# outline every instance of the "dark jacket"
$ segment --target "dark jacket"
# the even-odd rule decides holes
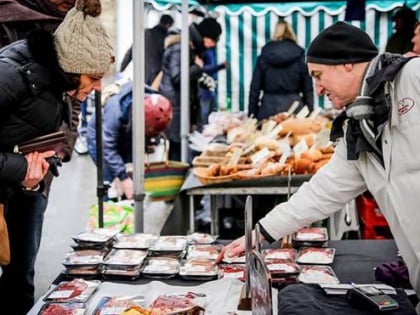
[[[280,112],[287,111],[292,103],[296,100],[300,102],[300,107],[306,104],[311,112],[313,109],[313,84],[305,63],[305,54],[304,49],[300,47],[291,40],[285,39],[278,41],[271,41],[264,46],[258,59],[253,75],[250,89],[248,115],[253,115],[260,120],[268,117]],[[260,106],[260,93],[263,92]]]
[[[146,29],[145,32],[145,83],[150,86],[154,80],[161,69],[162,59],[164,51],[164,41],[167,34],[167,30],[165,26],[158,24],[152,28]],[[122,61],[120,71],[124,71],[125,69],[132,60],[132,45],[125,55]]]
[[[181,83],[181,34],[169,34],[165,40],[165,50],[162,61],[162,68],[163,74],[161,83],[159,87],[159,92],[164,96],[168,98],[172,104],[173,115],[171,123],[165,131],[167,138],[171,141],[179,143],[181,142],[180,132],[181,104],[180,106]],[[190,80],[190,104],[191,117],[196,117],[197,115],[192,113],[197,105],[197,82],[203,71],[199,66],[194,63],[195,56],[201,54],[204,50],[201,37],[198,32],[195,25],[191,25],[190,30],[190,37],[191,43],[190,48],[190,66],[189,70]]]
[[[27,167],[25,158],[19,154],[12,153],[15,145],[39,136],[57,131],[64,121],[69,125],[70,115],[70,108],[63,99],[63,92],[77,88],[79,82],[71,81],[59,66],[56,54],[52,35],[45,31],[36,31],[26,40],[17,41],[0,50],[0,180],[0,199],[5,197],[6,190],[12,186],[19,185],[25,176]]]

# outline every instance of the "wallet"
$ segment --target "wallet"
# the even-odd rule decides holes
[[[25,155],[29,153],[37,151],[42,152],[53,150],[52,151],[58,152],[62,151],[65,141],[65,135],[63,131],[59,131],[53,133],[38,137],[32,139],[24,142],[18,145],[17,146],[16,151],[21,153],[21,154]]]

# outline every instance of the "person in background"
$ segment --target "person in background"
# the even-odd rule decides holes
[[[101,10],[99,1],[91,0],[86,1],[78,0],[75,7],[71,9],[54,33],[44,30],[39,30],[29,34],[27,39],[14,42],[0,50],[0,150],[0,200],[5,206],[5,216],[9,231],[11,251],[11,263],[3,268],[3,274],[0,280],[0,314],[26,314],[34,303],[34,266],[41,239],[44,213],[47,205],[48,183],[44,183],[46,166],[45,161],[50,153],[34,153],[24,156],[13,151],[14,146],[35,137],[48,134],[56,131],[64,126],[68,129],[72,126],[70,110],[74,100],[78,102],[84,101],[92,90],[99,90],[101,86],[101,79],[114,61],[114,53],[111,42],[98,17]],[[62,152],[57,152],[65,162],[71,154],[65,148]],[[37,173],[27,180],[33,168]]]
[[[216,92],[217,72],[224,69],[228,69],[228,62],[223,62],[217,65],[216,55],[216,51],[215,46],[207,49],[202,53],[201,57],[203,61],[203,72],[209,75],[214,82],[213,86],[209,90],[209,88],[199,86],[198,91],[198,95],[200,104],[199,109],[198,125],[198,129],[201,130],[204,125],[208,123],[208,117],[212,111],[216,111],[217,107],[216,100],[217,97]]]
[[[420,295],[420,214],[418,207],[420,200],[420,187],[418,183],[420,179],[420,148],[418,144],[420,131],[420,71],[420,58],[407,58],[389,53],[378,55],[378,51],[368,34],[356,27],[342,22],[337,22],[324,30],[312,41],[307,52],[307,63],[309,72],[314,79],[317,93],[328,97],[335,108],[344,110],[333,122],[330,140],[338,142],[331,160],[314,175],[309,182],[304,183],[288,202],[279,204],[258,222],[261,233],[261,239],[271,242],[279,239],[319,220],[326,219],[360,194],[367,190],[372,194],[388,223],[402,257],[408,268],[411,284],[419,297]],[[224,247],[218,261],[227,256],[235,256],[243,252],[245,247],[244,236]]]
[[[299,106],[296,111],[300,110],[305,104],[312,112],[314,99],[313,94],[313,83],[306,66],[305,61],[305,51],[296,42],[296,37],[291,26],[287,21],[279,20],[275,27],[273,39],[264,46],[258,58],[253,74],[250,87],[249,100],[248,115],[256,118],[259,120],[267,118],[281,112],[287,111],[294,101],[299,101]]]
[[[412,44],[411,40],[413,36],[414,25],[416,22],[416,15],[415,11],[411,10],[408,6],[404,5],[405,6],[400,7],[392,18],[394,22],[394,27],[395,31],[390,37],[386,45],[385,52],[403,54],[412,50]]]
[[[120,91],[108,99],[104,107],[102,120],[103,136],[103,160],[104,180],[110,183],[117,178],[121,184],[124,199],[133,199],[134,186],[132,178],[126,168],[126,164],[133,162],[132,120],[133,84],[131,81],[122,86]],[[145,108],[145,124],[146,146],[152,144],[152,138],[156,138],[167,127],[171,120],[172,116],[172,110],[170,102],[163,96],[153,92],[154,91],[146,87]],[[87,134],[89,153],[94,163],[97,164],[96,135],[96,118],[92,117],[89,121],[88,125]]]
[[[167,35],[169,29],[173,26],[174,22],[173,18],[167,14],[163,14],[160,19],[158,24],[151,28],[145,30],[145,83],[150,86],[160,71],[164,49],[164,40]],[[126,53],[122,61],[121,65],[120,72],[124,72],[124,71],[132,60],[132,45]]]
[[[181,122],[181,60],[181,36],[178,30],[169,34],[165,40],[165,49],[162,61],[162,66],[163,76],[159,88],[159,92],[171,102],[173,109],[173,118],[169,126],[165,131],[167,137],[170,143],[169,150],[169,160],[181,161],[181,130],[180,126]],[[214,18],[205,18],[199,24],[191,23],[189,28],[191,45],[189,67],[190,81],[190,113],[191,127],[196,123],[198,102],[197,101],[197,95],[198,81],[203,72],[203,61],[199,56],[207,49],[215,46],[218,39],[222,31],[220,24]]]

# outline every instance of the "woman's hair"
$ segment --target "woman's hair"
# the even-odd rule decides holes
[[[291,26],[287,21],[281,20],[280,19],[275,26],[274,33],[272,40],[274,41],[278,41],[283,39],[287,39],[291,40],[296,43],[296,36]]]

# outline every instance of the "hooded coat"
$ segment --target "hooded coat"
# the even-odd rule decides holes
[[[168,34],[165,40],[165,49],[162,61],[162,68],[163,74],[161,83],[159,89],[160,93],[171,101],[173,109],[173,117],[170,125],[165,131],[166,135],[169,140],[177,143],[181,142],[180,132],[181,116],[181,60],[181,34]],[[202,38],[194,22],[190,27],[190,66],[189,70],[190,80],[190,101],[191,119],[198,116],[193,112],[197,104],[197,82],[203,71],[199,66],[194,63],[195,56],[199,55],[205,50]]]
[[[254,71],[250,87],[248,115],[252,115],[259,120],[267,118],[280,112],[287,111],[294,101],[300,101],[298,110],[307,104],[309,110],[313,111],[313,87],[312,80],[308,73],[307,67],[305,63],[305,50],[289,39],[284,39],[279,41],[271,41],[264,46],[258,59]],[[261,92],[263,94],[260,101]]]

